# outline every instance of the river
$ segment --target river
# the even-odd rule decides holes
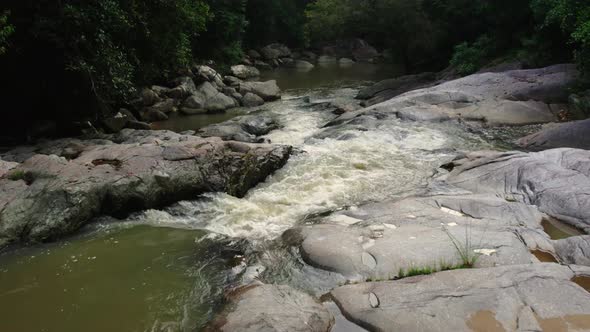
[[[257,277],[266,282],[288,283],[319,296],[340,281],[335,278],[303,264],[297,254],[282,246],[278,240],[284,231],[298,224],[314,222],[314,218],[344,208],[353,209],[360,204],[411,195],[420,192],[436,172],[439,165],[451,158],[453,150],[510,149],[510,139],[523,133],[512,133],[510,129],[493,131],[468,131],[457,123],[425,124],[388,119],[377,124],[375,130],[363,131],[348,128],[328,137],[320,136],[322,126],[335,116],[321,106],[323,102],[332,100],[351,101],[363,84],[395,75],[395,69],[372,65],[355,65],[347,68],[320,67],[306,73],[284,70],[264,74],[268,78],[274,78],[285,91],[282,100],[264,105],[262,113],[275,117],[282,126],[265,137],[274,143],[293,145],[297,151],[284,167],[240,199],[225,194],[213,193],[175,204],[163,210],[150,210],[137,213],[124,220],[101,218],[73,237],[51,244],[15,250],[0,256],[0,331],[92,332],[197,331],[207,323],[219,308],[226,287],[241,283],[240,279]],[[155,127],[179,131],[195,129],[252,111],[244,108],[226,114],[172,119]]]

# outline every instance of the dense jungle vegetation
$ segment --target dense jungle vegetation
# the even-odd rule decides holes
[[[197,60],[213,59],[219,64],[239,63],[243,51],[275,42],[284,43],[293,48],[314,48],[333,41],[356,37],[364,39],[386,54],[386,60],[402,65],[408,73],[429,70],[440,70],[451,64],[463,75],[469,74],[493,60],[515,58],[532,67],[558,62],[577,61],[583,73],[590,74],[590,2],[584,0],[286,0],[6,0],[0,12],[0,62],[5,96],[11,109],[4,109],[15,119],[7,124],[10,129],[22,130],[13,124],[46,118],[60,120],[99,115],[108,112],[108,105],[120,105],[132,96],[138,86],[166,80]]]

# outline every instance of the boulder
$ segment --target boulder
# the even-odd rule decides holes
[[[148,122],[152,122],[163,121],[168,119],[168,116],[164,113],[160,111],[151,109],[147,109],[140,112],[140,116],[143,121]]]
[[[0,160],[0,178],[4,177],[9,171],[15,168],[19,165],[17,162],[13,162],[3,161],[1,158]]]
[[[288,47],[282,44],[274,43],[276,44],[271,44],[266,46],[260,50],[260,52],[265,60],[272,60],[281,58],[290,57],[291,56],[291,52]]]
[[[193,71],[194,75],[198,78],[200,82],[208,81],[214,83],[219,87],[225,86],[224,82],[220,74],[218,74],[215,70],[208,66],[204,65],[194,66]]]
[[[241,79],[246,79],[258,77],[260,76],[260,73],[258,69],[254,67],[250,66],[242,65],[236,65],[231,67],[231,69],[232,75]]]
[[[154,85],[152,86],[151,86],[150,90],[157,94],[159,98],[166,98],[171,89],[166,87]],[[146,106],[150,106],[152,105],[148,105]]]
[[[585,330],[590,327],[590,297],[585,289],[572,282],[573,278],[587,276],[590,272],[588,268],[562,266],[555,264],[530,264],[523,265],[449,271],[423,276],[418,276],[395,281],[364,283],[339,287],[332,291],[331,295],[346,317],[361,326],[373,331],[554,331]]]
[[[94,218],[104,213],[120,217],[130,212],[163,206],[180,200],[191,199],[204,192],[218,191],[241,197],[251,188],[285,163],[290,153],[290,147],[280,146],[243,144],[240,149],[217,138],[205,138],[182,135],[166,131],[139,131],[124,129],[118,134],[111,136],[110,144],[93,145],[89,143],[78,157],[71,160],[53,155],[36,154],[11,170],[27,176],[23,178],[0,178],[0,247],[16,242],[24,243],[51,240],[75,231]]]
[[[311,63],[307,61],[301,60],[297,60],[293,62],[292,66],[297,69],[303,71],[308,71],[314,68],[315,66]]]
[[[184,99],[192,94],[196,91],[196,87],[193,81],[190,77],[186,76],[184,77],[180,77],[173,81],[175,88],[169,90],[167,94],[170,97],[176,99]]]
[[[334,319],[327,309],[309,295],[285,285],[251,285],[235,291],[230,296],[228,308],[218,317],[214,321],[206,331],[225,331],[256,332],[261,331],[326,332],[330,330]]]
[[[304,51],[301,53],[302,59],[310,61],[312,61],[312,62],[316,60],[318,56],[314,53],[310,51]]]
[[[575,66],[567,65],[557,65],[541,69],[519,70],[500,73],[486,73],[476,74],[430,87],[406,92],[396,97],[355,112],[346,113],[331,122],[330,125],[344,123],[364,113],[373,112],[396,114],[410,107],[416,116],[419,110],[429,113],[438,113],[450,118],[481,122],[489,126],[521,125],[553,122],[557,119],[548,105],[558,102],[556,98],[563,93],[576,78],[577,74]]]
[[[260,97],[250,92],[247,92],[243,97],[241,101],[243,106],[248,107],[254,107],[259,106],[264,104],[264,100]]]
[[[590,232],[590,151],[577,149],[561,148],[532,153],[514,152],[477,152],[469,153],[447,165],[452,171],[440,179],[452,185],[477,193],[483,193],[512,198],[524,203],[536,205],[541,212],[571,225],[586,232]]]
[[[247,53],[247,54],[251,59],[256,60],[261,58],[262,57],[260,53],[255,50],[249,50]]]
[[[369,106],[380,103],[395,97],[403,93],[413,90],[425,87],[434,83],[436,77],[435,73],[429,72],[414,75],[408,75],[382,81],[366,88],[360,90],[356,97],[358,99],[367,100],[364,104],[365,106]]]
[[[338,61],[338,63],[342,66],[349,66],[355,63],[354,60],[347,58],[340,58]]]
[[[590,150],[590,119],[578,121],[548,125],[538,132],[522,138],[518,142],[519,145],[526,149],[534,151],[539,151],[548,149],[564,147],[575,148]]]
[[[147,108],[148,110],[160,112],[167,114],[168,113],[175,112],[176,110],[176,102],[174,99],[168,98],[155,104],[150,107]]]
[[[370,204],[354,210],[337,213],[323,219],[321,224],[299,227],[286,232],[283,236],[290,243],[299,247],[302,257],[308,264],[325,270],[339,273],[352,281],[364,281],[368,279],[391,279],[404,276],[414,270],[436,271],[465,266],[466,260],[478,267],[488,267],[502,265],[527,264],[536,260],[518,234],[518,230],[524,227],[540,230],[543,215],[533,206],[515,202],[510,202],[492,195],[460,195],[456,196],[438,196],[419,198],[409,198],[398,201]]]
[[[243,81],[238,78],[234,76],[225,76],[224,79],[224,83],[230,86],[235,87],[239,85],[239,84]]]
[[[141,90],[140,97],[144,106],[151,106],[160,101],[161,99],[159,95],[151,89],[145,88]]]
[[[181,112],[188,114],[195,114],[207,112],[219,112],[237,106],[234,99],[220,92],[209,82],[204,82],[198,87],[196,92],[187,98],[182,105]]]
[[[199,130],[198,134],[203,137],[219,137],[225,140],[230,140],[251,143],[259,143],[265,141],[260,136],[268,134],[271,131],[279,127],[275,120],[269,116],[248,115],[239,117],[217,124],[210,125]]]
[[[562,264],[573,264],[577,265],[590,266],[590,236],[586,235],[584,236],[575,236],[559,240],[553,242],[554,251]]]
[[[272,69],[272,66],[268,63],[260,60],[256,60],[254,63],[254,66],[263,70],[268,70]]]
[[[321,65],[326,65],[333,64],[337,63],[337,59],[335,57],[327,55],[320,55],[318,59],[318,63]]]
[[[264,82],[244,82],[240,83],[239,88],[239,92],[244,95],[250,92],[259,96],[265,101],[270,101],[280,99],[281,93],[280,89],[274,80]]]
[[[128,121],[132,120],[134,119],[130,118],[126,115],[120,112],[118,112],[118,113],[111,117],[106,118],[102,120],[102,123],[104,127],[108,132],[113,133],[119,132],[121,130],[127,125]]]

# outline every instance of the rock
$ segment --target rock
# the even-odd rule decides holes
[[[575,148],[590,150],[590,119],[584,120],[552,125],[544,128],[540,131],[520,139],[517,143],[524,148],[534,151],[539,151],[548,149],[564,147]]]
[[[146,88],[143,88],[140,94],[141,101],[142,99],[143,106],[151,106],[160,101],[160,97],[157,93],[150,89]]]
[[[408,91],[425,87],[431,84],[435,81],[435,74],[430,72],[413,75],[408,75],[382,81],[379,82],[369,87],[360,90],[356,98],[359,99],[368,100],[365,104],[365,106],[370,106],[390,99]]]
[[[151,87],[151,91],[152,91],[157,94],[159,98],[166,98],[171,89],[161,86],[154,85],[152,86]],[[148,105],[146,106],[150,106],[152,105]]]
[[[263,70],[268,70],[272,69],[272,66],[266,62],[260,60],[256,60],[254,63],[254,66]]]
[[[354,60],[361,62],[374,62],[379,55],[379,52],[365,41],[361,39],[357,39],[353,41],[351,54],[352,53]]]
[[[247,149],[247,153],[235,151],[234,146],[217,138],[206,139],[194,136],[187,136],[165,131],[139,131],[124,129],[118,134],[111,136],[111,140],[120,144],[94,145],[89,144],[77,158],[70,160],[53,155],[36,154],[12,170],[28,174],[27,181],[0,178],[0,243],[4,245],[16,242],[24,243],[51,240],[74,231],[103,213],[121,217],[130,212],[163,206],[180,200],[191,199],[204,192],[219,191],[241,197],[251,188],[285,163],[290,153],[290,147],[280,146],[243,144]]]
[[[266,46],[260,50],[260,52],[265,60],[273,60],[281,58],[289,57],[291,56],[291,52],[288,47],[282,44],[274,43],[276,44],[271,44]]]
[[[282,66],[288,67],[292,67],[291,68],[295,66],[295,60],[291,58],[283,58],[278,60]]]
[[[590,324],[590,298],[586,290],[570,281],[577,276],[588,275],[588,268],[579,267],[572,268],[555,264],[531,264],[524,265],[448,271],[425,276],[418,276],[395,281],[365,283],[340,287],[330,293],[346,317],[361,326],[376,331],[568,331],[572,325],[585,330]]]
[[[346,58],[342,58],[337,62],[342,66],[349,66],[355,63],[352,59]]]
[[[157,103],[150,107],[148,107],[148,110],[160,112],[164,113],[168,113],[175,112],[176,110],[176,101],[173,99],[169,98]]]
[[[260,97],[250,92],[248,92],[243,96],[242,101],[242,105],[246,107],[254,107],[259,106],[264,104],[264,100]]]
[[[274,80],[264,82],[242,82],[239,86],[239,92],[244,95],[250,92],[255,94],[262,98],[265,101],[270,101],[280,99],[281,93],[280,89]]]
[[[208,126],[199,130],[198,134],[203,137],[219,137],[225,140],[231,140],[252,143],[259,143],[265,141],[257,136],[267,135],[271,131],[279,127],[275,120],[269,116],[248,115],[235,118],[221,123]]]
[[[337,213],[324,219],[322,224],[301,227],[288,231],[284,237],[300,239],[291,245],[299,246],[302,257],[310,265],[344,275],[348,280],[361,281],[368,279],[392,279],[414,269],[442,270],[463,265],[462,253],[476,259],[475,266],[484,267],[532,263],[535,259],[518,235],[518,230],[523,227],[541,229],[542,214],[534,207],[520,203],[511,203],[491,195],[461,195],[457,196],[437,196],[421,198],[409,198],[398,201],[371,204],[360,207],[356,210]],[[460,253],[453,243],[453,237],[461,247],[469,241],[473,244]]]
[[[312,61],[312,62],[316,60],[318,56],[314,53],[310,51],[303,51],[301,54],[303,59],[310,61]]]
[[[205,65],[200,65],[202,66],[195,66],[193,69],[195,76],[199,78],[200,82],[208,81],[214,83],[219,87],[221,87],[225,86],[225,85],[222,78],[220,74],[218,74],[215,70],[210,67]]]
[[[250,331],[255,332],[262,331],[325,332],[329,331],[334,319],[328,310],[310,296],[285,285],[250,285],[236,291],[231,296],[229,306],[222,315],[214,320],[207,331],[239,331],[243,332]]]
[[[219,91],[209,82],[204,82],[199,86],[194,94],[188,97],[182,105],[181,112],[187,114],[196,114],[208,112],[219,112],[237,106],[233,98],[227,96]]]
[[[151,127],[148,123],[135,120],[132,120],[128,121],[125,127],[126,128],[141,130],[150,130],[151,128]]]
[[[190,77],[186,76],[175,79],[173,83],[175,88],[169,90],[167,94],[170,97],[176,99],[184,99],[192,94],[196,91],[196,87],[193,81]]]
[[[248,56],[252,59],[257,60],[255,59],[260,59],[262,57],[260,53],[255,50],[249,50],[247,53]]]
[[[293,62],[293,67],[299,70],[304,71],[308,71],[314,68],[315,66],[309,62],[307,61],[301,60],[297,60]]]
[[[0,160],[0,178],[4,177],[9,171],[15,168],[19,165],[19,163],[13,162],[3,161],[1,158]]]
[[[436,112],[453,119],[461,119],[482,122],[490,126],[520,125],[553,122],[557,119],[547,104],[556,102],[556,97],[566,91],[568,86],[575,80],[577,73],[574,66],[568,65],[555,65],[547,68],[511,71],[502,73],[486,73],[476,74],[455,80],[446,82],[436,86],[410,91],[388,100],[355,112],[346,113],[331,122],[330,125],[344,123],[364,113],[376,112],[396,114],[410,107],[416,118],[421,118],[415,113],[420,110],[430,113]]]
[[[323,55],[318,58],[318,63],[321,65],[326,65],[333,64],[337,63],[337,59],[335,57],[326,55]]]
[[[236,65],[231,67],[231,71],[233,75],[233,76],[237,77],[241,79],[246,79],[258,77],[260,76],[260,73],[258,69],[254,67],[243,65]]]
[[[452,171],[440,179],[452,185],[477,193],[483,193],[497,195],[504,197],[510,196],[521,202],[536,205],[541,212],[571,225],[588,233],[590,229],[590,151],[574,149],[562,148],[533,153],[513,152],[478,152],[470,153],[450,164]]]
[[[225,76],[224,79],[224,83],[230,86],[235,87],[239,85],[242,81],[238,78],[234,76]]]
[[[117,114],[111,117],[103,119],[102,121],[103,125],[108,132],[113,133],[119,132],[121,130],[125,127],[130,119],[127,115],[125,115],[120,112],[117,113]]]
[[[564,264],[573,264],[577,265],[590,266],[590,236],[586,235],[587,236],[576,236],[554,241],[553,242],[554,251],[558,257],[560,262]]]
[[[163,121],[168,119],[168,116],[164,113],[160,111],[151,109],[147,109],[141,112],[140,113],[142,121],[151,122]]]

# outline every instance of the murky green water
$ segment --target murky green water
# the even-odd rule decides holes
[[[177,132],[181,132],[189,130],[197,130],[212,124],[220,123],[246,113],[245,109],[234,109],[221,113],[188,115],[184,115],[177,113],[171,113],[169,119],[165,121],[151,123],[152,129],[157,130],[169,130]]]
[[[109,332],[158,331],[169,328],[173,331],[194,331],[209,318],[222,291],[226,275],[226,263],[215,252],[208,241],[197,242],[206,232],[144,226],[138,226],[133,228],[98,232],[99,236],[93,235],[80,237],[57,244],[20,250],[0,257],[0,331],[29,332],[37,331],[58,332]]]

